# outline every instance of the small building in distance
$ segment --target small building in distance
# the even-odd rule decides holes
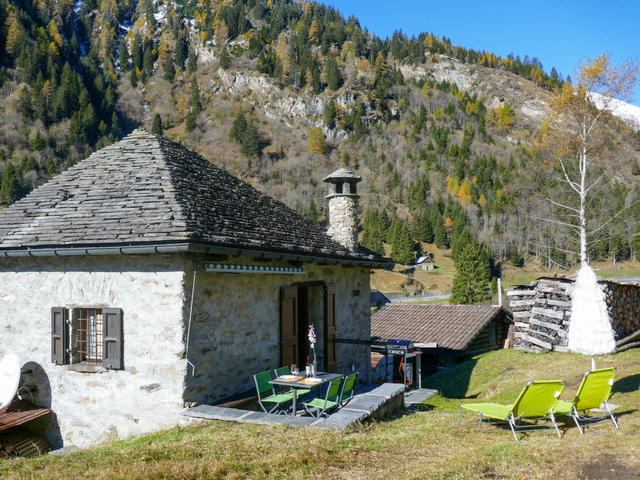
[[[428,271],[434,270],[435,266],[434,260],[432,255],[428,254],[418,258],[415,263],[417,267],[418,268],[423,270]]]
[[[499,305],[441,305],[419,304],[386,304],[372,315],[371,328],[372,337],[377,337],[381,341],[393,339],[411,340],[415,347],[422,350],[422,373],[429,374],[436,370],[438,366],[451,364],[466,357],[492,350],[503,348],[509,336],[510,327],[513,323],[510,313]]]

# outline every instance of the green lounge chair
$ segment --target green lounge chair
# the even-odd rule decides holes
[[[608,402],[612,389],[616,372],[614,368],[606,368],[588,371],[585,375],[575,396],[574,400],[570,402],[559,400],[554,408],[555,414],[569,416],[573,419],[581,434],[584,435],[583,427],[580,422],[587,423],[593,423],[611,418],[617,432],[619,428]],[[585,415],[587,411],[598,408],[602,408],[607,411],[607,415],[597,417],[593,417]]]
[[[276,377],[277,377],[285,375],[289,375],[291,374],[290,367],[288,366],[284,366],[274,369],[275,378]],[[298,398],[302,396],[307,395],[312,390],[308,389],[297,389],[297,394]],[[291,389],[287,391],[287,392],[291,391]]]
[[[254,376],[254,380],[258,396],[258,402],[265,413],[286,413],[286,405],[293,400],[293,392],[289,392],[277,394],[274,389],[273,385],[268,382],[273,379],[269,370],[255,375]],[[269,409],[263,403],[271,403],[275,405]],[[266,393],[268,396],[263,397]]]
[[[339,377],[330,381],[326,388],[324,399],[317,397],[308,402],[303,403],[305,410],[312,416],[319,417],[323,415],[327,416],[327,412],[337,407],[340,402],[340,398],[341,386],[344,380],[344,377]]]
[[[516,432],[529,431],[541,428],[546,428],[546,425],[538,425],[537,421],[541,419],[548,419],[555,428],[559,438],[562,437],[556,422],[553,409],[565,386],[563,381],[530,381],[525,386],[513,404],[505,405],[490,403],[480,403],[460,404],[458,412],[458,424],[460,424],[461,409],[470,410],[479,414],[478,430],[480,430],[484,417],[498,421],[489,423],[507,422],[516,441],[519,441]]]
[[[345,406],[355,395],[354,391],[355,383],[358,375],[358,371],[348,375],[342,385],[342,390],[340,396],[340,403],[339,401],[341,407]]]

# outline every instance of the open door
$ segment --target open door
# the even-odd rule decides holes
[[[299,352],[298,310],[298,286],[287,286],[281,288],[281,321],[280,332],[281,354],[281,361],[280,366],[298,364]]]
[[[326,354],[325,354],[327,370],[329,372],[337,372],[336,341],[336,303],[335,299],[336,295],[336,290],[334,285],[329,285],[326,289]]]

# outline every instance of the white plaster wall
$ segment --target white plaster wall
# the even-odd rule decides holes
[[[205,403],[254,389],[252,374],[280,366],[280,287],[296,283],[322,281],[336,286],[337,337],[342,338],[370,340],[369,268],[346,268],[339,265],[323,266],[305,263],[303,275],[246,274],[230,275],[221,273],[198,271],[194,301],[194,310],[188,358],[197,366],[195,376],[188,376],[184,400]],[[350,372],[353,365],[361,373],[363,381],[369,360],[366,346],[358,345],[337,344],[338,369],[342,372]],[[262,264],[254,259],[240,257],[229,262],[244,264]],[[186,292],[190,298],[192,272],[187,274]],[[359,295],[354,296],[354,290],[359,290]]]
[[[23,362],[36,367],[36,380],[39,385],[37,402],[50,407],[55,413],[64,445],[86,446],[104,441],[145,433],[186,422],[181,415],[186,367],[184,352],[184,261],[183,257],[139,256],[97,256],[88,257],[0,259],[0,357],[10,351],[18,354]],[[101,373],[81,373],[51,363],[51,310],[53,306],[72,307],[111,307],[124,309],[124,370],[112,370]]]

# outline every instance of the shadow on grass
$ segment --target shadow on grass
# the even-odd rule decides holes
[[[629,393],[634,392],[640,389],[640,374],[635,374],[616,380],[613,387],[613,393],[619,392],[622,393]]]
[[[427,388],[433,388],[439,391],[441,395],[447,398],[460,399],[475,399],[479,394],[467,395],[471,376],[477,362],[475,359],[469,359],[448,370],[439,372],[429,377],[425,378],[424,382]]]

